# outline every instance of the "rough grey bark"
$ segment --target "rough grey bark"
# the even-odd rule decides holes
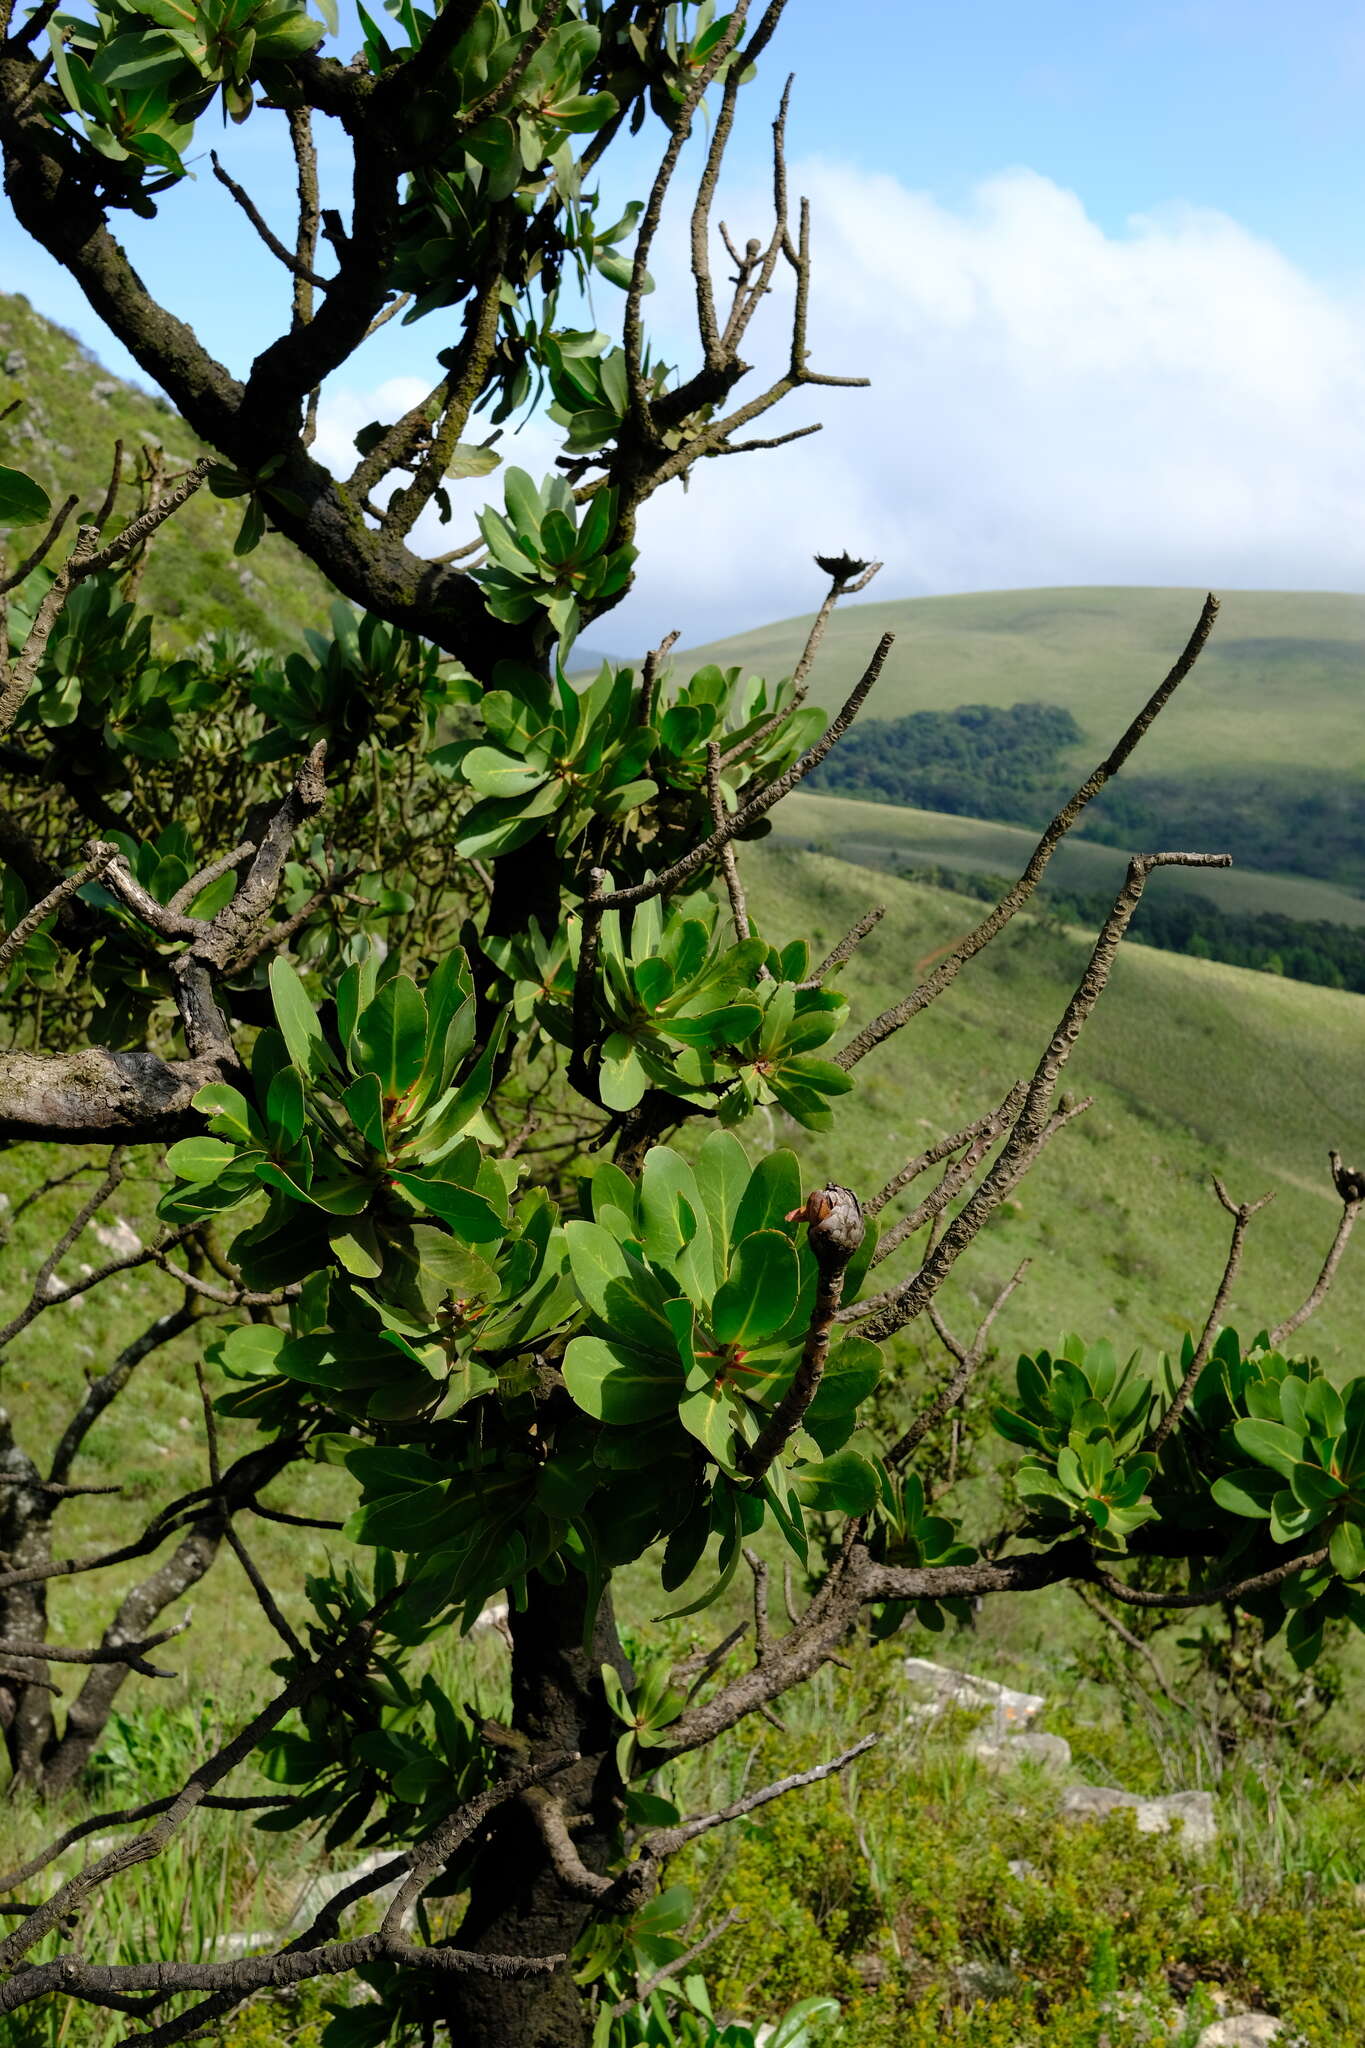
[[[16,1570],[49,1562],[53,1497],[43,1489],[40,1472],[15,1441],[9,1415],[0,1409],[0,1552]],[[34,1660],[15,1660],[0,1669],[0,1724],[16,1786],[32,1787],[40,1778],[43,1752],[53,1733],[52,1694],[47,1688],[49,1667]],[[47,1633],[46,1585],[39,1580],[8,1587],[0,1592],[0,1636],[28,1642],[43,1642]]]
[[[142,1639],[159,1616],[203,1578],[213,1563],[225,1532],[223,1511],[216,1506],[197,1521],[166,1562],[127,1594],[101,1639],[101,1648],[112,1648]],[[116,1698],[129,1674],[129,1665],[110,1662],[93,1667],[67,1713],[63,1734],[58,1739],[53,1728],[41,1756],[41,1787],[47,1796],[59,1796],[75,1783],[103,1733]]]
[[[63,1055],[39,1055],[13,1050],[0,1053],[0,1139],[46,1139],[69,1143],[131,1142],[169,1143],[203,1127],[190,1107],[194,1093],[210,1082],[228,1077],[216,1060],[165,1061],[147,1052],[121,1052],[91,1045]]]
[[[513,1726],[527,1744],[517,1761],[535,1762],[565,1751],[580,1751],[582,1760],[554,1777],[555,1794],[564,1811],[587,1819],[572,1831],[573,1847],[588,1870],[602,1872],[610,1861],[619,1813],[619,1785],[612,1758],[619,1726],[612,1721],[599,1675],[602,1664],[613,1664],[628,1685],[632,1678],[615,1626],[610,1593],[604,1595],[585,1651],[586,1587],[572,1572],[562,1586],[531,1576],[526,1611],[511,1614]],[[497,1811],[475,1868],[470,1903],[457,1939],[463,1948],[523,1955],[570,1953],[592,1911],[591,1902],[570,1893],[556,1873],[530,1804],[515,1800]],[[567,1965],[550,1976],[512,1980],[470,1975],[441,1986],[451,2043],[516,2044],[516,2048],[585,2048],[591,2033],[585,2001]]]

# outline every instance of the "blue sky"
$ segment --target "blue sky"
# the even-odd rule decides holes
[[[814,546],[857,544],[886,557],[882,594],[1014,584],[1150,581],[1365,589],[1365,546],[1357,533],[1365,449],[1365,13],[1347,4],[1223,4],[901,6],[882,0],[794,0],[747,108],[722,206],[741,233],[761,229],[767,119],[786,70],[797,73],[790,140],[795,180],[814,200],[818,267],[812,333],[822,367],[873,374],[874,396],[794,400],[787,424],[820,416],[827,432],[777,457],[709,465],[686,501],[675,489],[652,513],[644,537],[656,559],[621,622],[646,633],[687,607],[695,638],[805,603],[804,583],[790,567]],[[152,284],[239,370],[287,306],[287,280],[262,258],[204,164],[195,187],[171,195],[153,230],[130,221],[129,247]],[[354,428],[403,394],[447,335],[392,325],[328,392],[322,446],[343,461]],[[0,216],[0,281],[82,334],[116,370],[130,368],[69,282]],[[264,119],[227,135],[202,127],[267,209],[287,221],[288,171]],[[664,341],[686,358],[685,298],[675,253],[661,250],[656,313]],[[771,536],[763,567],[740,570],[739,557],[758,524]],[[534,428],[518,460],[543,468],[553,452]]]

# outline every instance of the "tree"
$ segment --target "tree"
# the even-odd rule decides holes
[[[1319,1281],[1297,1313],[1246,1347],[1220,1321],[1255,1205],[1235,1203],[1227,1270],[1201,1335],[1164,1379],[1081,1342],[1024,1360],[995,1427],[1026,1452],[997,1538],[973,1549],[928,1490],[916,1461],[982,1369],[994,1311],[963,1341],[936,1308],[943,1281],[1078,1105],[1058,1091],[1151,872],[1221,855],[1138,854],[1029,1081],[860,1195],[753,1140],[755,1108],[820,1132],[866,1059],[930,1005],[1028,901],[1060,840],[1126,759],[1199,657],[1217,603],[1113,750],[1050,823],[1021,879],[906,997],[849,1035],[835,977],[878,913],[815,965],[801,937],[753,930],[736,852],[859,715],[887,642],[830,722],[804,699],[829,612],[876,568],[838,554],[797,672],[772,685],[713,668],[675,677],[666,644],[641,663],[570,681],[573,643],[629,586],[639,506],[701,461],[784,440],[740,437],[816,374],[808,361],[809,220],[787,209],[784,94],[774,120],[775,223],[740,250],[724,303],[713,281],[712,205],[742,85],[755,75],[781,16],[632,0],[450,0],[432,16],[403,0],[350,64],[318,53],[325,29],[288,0],[97,0],[88,18],[0,8],[0,133],[13,209],[217,455],[172,480],[149,459],[129,518],[122,468],[67,550],[70,515],[18,469],[0,469],[0,514],[15,529],[0,723],[13,801],[3,820],[12,1046],[0,1055],[0,1136],[115,1152],[34,1280],[23,1327],[51,1301],[56,1266],[134,1157],[161,1178],[160,1233],[111,1265],[174,1281],[180,1334],[201,1329],[207,1483],[98,1555],[52,1558],[48,1534],[90,1417],[165,1340],[165,1315],[93,1382],[47,1465],[7,1441],[0,1706],[15,1770],[39,1790],[68,1784],[177,1593],[230,1544],[282,1645],[258,1713],[170,1801],[80,1824],[130,1830],[0,1938],[0,2012],[62,1994],[136,2016],[155,2045],[185,2039],[262,1987],[363,1971],[380,2002],[338,2011],[333,2048],[448,2031],[467,2044],[579,2044],[716,2034],[675,1973],[700,1948],[659,1883],[669,1855],[700,1834],[847,1763],[857,1747],[716,1812],[683,1816],[658,1775],[811,1677],[851,1633],[1067,1581],[1146,1608],[1239,1600],[1311,1662],[1328,1621],[1365,1615],[1365,1380],[1340,1393],[1285,1344],[1331,1284],[1365,1188],[1334,1160],[1343,1220]],[[276,1955],[112,1966],[70,1941],[84,1903],[160,1848],[252,1758],[285,1787],[262,1817],[393,1852]],[[296,230],[282,240],[224,165],[214,169],[292,280],[292,320],[239,382],[145,289],[110,226],[121,210],[152,217],[218,97],[230,117],[284,122],[299,171]],[[346,602],[282,665],[223,642],[172,661],[134,605],[137,559],[178,504],[202,487],[242,502],[241,551],[275,525],[328,574]],[[309,453],[319,385],[398,308],[440,330],[439,376],[420,405],[359,435],[355,471],[338,481]],[[289,1482],[307,1460],[336,1465],[352,1498],[344,1564],[310,1585],[307,1630],[288,1621],[242,1534],[250,1514],[291,1518]],[[675,1670],[619,1643],[612,1575],[647,1557],[666,1596],[699,1609],[743,1568],[755,1587],[750,1664],[728,1642]],[[657,361],[644,334],[648,267],[685,144],[708,93],[713,101],[690,222],[700,364],[684,375]],[[422,559],[413,527],[498,466],[497,433],[542,390],[564,437],[556,474],[540,484],[510,466],[474,542]],[[512,1723],[479,1723],[439,1689],[422,1653],[506,1591],[512,1644]],[[148,1555],[178,1545],[91,1650],[47,1643],[41,1590],[52,1577]],[[907,1325],[927,1317],[947,1347],[948,1374],[893,1441],[877,1440],[868,1405]],[[604,223],[591,182],[615,139],[653,119],[662,139],[648,198]],[[788,365],[763,391],[739,398],[746,332],[783,271],[793,284]],[[338,124],[355,165],[349,218],[325,202],[313,116]],[[591,275],[622,289],[618,339],[563,324]],[[759,1533],[795,1561],[788,1627],[774,1629]],[[67,1658],[93,1675],[59,1731],[47,1674]],[[942,1226],[910,1275],[883,1285],[879,1264],[935,1219]],[[377,1929],[349,1932],[349,1909],[398,1879]],[[882,1231],[881,1215],[936,1168],[932,1190]],[[22,1891],[73,1835],[0,1880]]]

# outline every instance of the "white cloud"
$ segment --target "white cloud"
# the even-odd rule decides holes
[[[675,484],[644,510],[637,590],[590,637],[626,651],[676,625],[690,643],[808,608],[820,588],[809,555],[843,547],[885,559],[879,595],[1083,582],[1365,589],[1365,313],[1330,294],[1227,216],[1193,208],[1134,217],[1118,235],[1097,226],[1076,196],[1026,170],[986,181],[959,211],[887,177],[817,160],[792,173],[813,204],[816,265],[810,332],[815,367],[872,377],[872,391],[801,393],[754,432],[774,432],[820,417],[827,431],[783,451],[703,464],[686,497]],[[684,317],[683,279],[666,270],[654,303],[666,329]],[[325,415],[326,446],[376,413],[363,398],[344,394],[357,417],[343,434],[336,400]],[[510,458],[542,468],[551,453],[540,428]],[[763,217],[758,196],[725,205],[731,222]],[[785,306],[772,306],[768,330],[776,361]]]

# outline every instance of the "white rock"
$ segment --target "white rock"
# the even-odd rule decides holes
[[[1217,1822],[1211,1793],[1204,1791],[1187,1791],[1146,1798],[1116,1788],[1083,1785],[1070,1787],[1064,1792],[1060,1810],[1062,1819],[1077,1821],[1102,1818],[1121,1809],[1135,1811],[1137,1831],[1145,1834],[1166,1833],[1179,1822],[1184,1845],[1196,1849],[1209,1848],[1217,1836]]]
[[[970,1753],[989,1770],[1004,1770],[1028,1763],[1058,1775],[1064,1773],[1071,1765],[1071,1749],[1065,1738],[1050,1733],[1021,1731],[1009,1734],[1001,1741],[979,1740],[970,1746]]]
[[[1259,2013],[1249,2013],[1219,2020],[1202,2032],[1198,2037],[1197,2048],[1265,2048],[1280,2039],[1282,2022],[1273,2016]]]
[[[91,1225],[92,1234],[101,1246],[116,1257],[134,1256],[141,1248],[141,1241],[136,1231],[123,1216],[117,1214],[112,1224],[103,1224],[97,1221]]]
[[[509,1606],[506,1601],[493,1603],[480,1612],[472,1625],[473,1629],[496,1627],[506,1633],[508,1629]]]
[[[957,1671],[923,1658],[907,1657],[901,1661],[906,1678],[936,1694],[931,1713],[938,1714],[950,1706],[978,1711],[990,1710],[996,1735],[1002,1737],[1010,1731],[1027,1727],[1042,1710],[1046,1703],[1043,1697],[1017,1691],[986,1678]]]

